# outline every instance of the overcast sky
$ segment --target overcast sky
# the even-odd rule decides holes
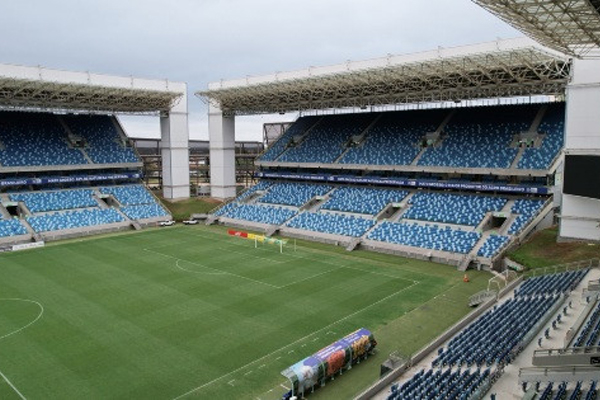
[[[208,139],[206,107],[201,100],[194,97],[192,92],[206,88],[209,82],[304,68],[384,56],[388,54],[401,54],[482,42],[522,35],[468,0],[181,0],[25,0],[11,1],[5,0],[0,8],[0,63],[43,66],[52,68],[162,79],[187,82],[189,87],[190,137],[197,139]],[[236,137],[240,140],[260,140],[263,122],[282,120],[282,115],[241,118],[236,119]],[[131,136],[157,136],[159,131],[157,118],[125,118],[126,128]]]

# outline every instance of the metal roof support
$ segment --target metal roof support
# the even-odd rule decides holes
[[[472,0],[472,1],[545,46],[569,55],[581,58],[600,58],[600,2],[596,0]]]
[[[570,60],[565,56],[542,47],[528,39],[514,39],[476,45],[403,56],[389,56],[384,58],[258,77],[249,77],[243,80],[221,81],[210,84],[208,90],[196,93],[208,102],[221,108],[225,115],[242,115],[346,108],[478,99],[484,98],[563,94],[569,77]]]

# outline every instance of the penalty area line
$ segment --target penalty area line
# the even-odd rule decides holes
[[[146,248],[142,249],[147,252],[153,253],[168,258],[189,263],[193,265],[196,265],[206,269],[210,270],[226,275],[232,276],[249,281],[274,288],[281,289],[281,287],[257,280],[240,275],[229,272],[215,268],[209,267],[202,264],[183,259],[167,254],[159,252]],[[180,266],[176,265],[177,268],[186,271],[183,269]],[[186,272],[192,272],[191,270]]]
[[[26,400],[25,396],[18,390],[4,374],[0,371],[0,375],[4,380],[13,390],[22,400]]]
[[[323,331],[328,330],[339,323],[344,321],[383,302],[384,302],[401,293],[412,288],[421,282],[416,282],[395,292],[346,316],[339,319],[309,334],[263,356],[223,375],[190,390],[172,399],[174,400],[178,400],[194,393],[221,380],[230,376],[250,366],[260,362],[307,339]],[[293,353],[295,350],[291,350],[288,354]]]

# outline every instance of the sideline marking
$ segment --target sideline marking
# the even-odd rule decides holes
[[[26,399],[23,395],[10,381],[0,370],[0,375],[6,382],[14,391],[22,400],[26,400]]]
[[[320,332],[327,330],[331,327],[352,317],[370,308],[388,300],[393,297],[403,292],[412,288],[421,282],[416,282],[393,293],[375,302],[360,309],[325,326],[313,332],[263,356],[223,375],[201,385],[191,389],[188,391],[172,399],[177,400],[187,396],[215,383],[250,366],[262,361],[267,358],[279,352],[295,345]]]
[[[44,307],[39,302],[32,300],[28,299],[16,298],[0,298],[0,301],[16,301],[32,303],[37,305],[40,309],[40,311],[36,318],[32,321],[20,328],[6,334],[2,336],[0,336],[0,340],[4,339],[22,331],[37,322],[42,316],[44,312]]]

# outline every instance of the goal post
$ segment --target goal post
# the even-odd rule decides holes
[[[283,253],[283,247],[287,244],[287,240],[283,239],[279,239],[267,237],[263,235],[260,235],[250,234],[249,237],[254,239],[255,248],[258,248],[259,243],[263,244],[272,245],[278,246],[279,248],[280,253]]]

